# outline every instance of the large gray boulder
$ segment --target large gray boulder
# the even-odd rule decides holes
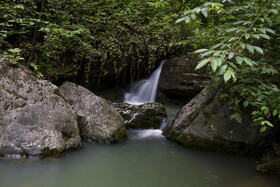
[[[43,156],[56,155],[62,153],[67,150],[75,149],[81,147],[81,140],[77,123],[77,117],[74,111],[69,104],[65,101],[57,87],[48,81],[36,78],[31,71],[20,65],[11,65],[6,62],[1,62],[0,65],[0,156]]]
[[[233,120],[228,119],[234,113],[230,110],[228,105],[221,101],[219,92],[212,88],[205,88],[204,90],[185,106],[182,109],[173,120],[168,123],[164,130],[164,135],[168,138],[188,147],[219,152],[225,152],[239,154],[261,154],[262,149],[265,144],[264,139],[268,136],[269,132],[264,133],[260,133],[260,126],[250,126],[252,122],[250,116],[244,113],[242,116],[242,125]]]
[[[163,92],[165,95],[173,97],[178,97],[191,98],[197,94],[207,85],[210,80],[205,68],[200,69],[195,71],[195,68],[199,60],[200,59],[192,59],[186,56],[177,57],[167,60],[163,66],[160,77],[159,82],[159,91]]]
[[[92,142],[109,143],[119,142],[124,141],[127,137],[124,121],[120,114],[107,103],[107,101],[95,95],[84,87],[75,84],[70,82],[65,82],[59,87],[66,99],[78,114],[78,120],[81,133],[81,137],[85,140]]]
[[[167,117],[166,110],[164,106],[158,103],[147,103],[140,105],[133,105],[125,103],[112,103],[112,107],[114,108],[121,114],[125,121],[126,127],[128,129],[159,129],[162,121]]]

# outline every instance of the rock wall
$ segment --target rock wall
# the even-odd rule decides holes
[[[163,93],[171,98],[191,98],[198,94],[208,83],[210,80],[205,68],[200,69],[195,71],[195,68],[199,60],[200,59],[192,59],[186,56],[181,57],[177,57],[167,60],[163,66],[159,82],[159,91]]]

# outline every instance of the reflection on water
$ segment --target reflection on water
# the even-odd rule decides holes
[[[85,187],[91,186],[94,187],[199,187],[275,187],[280,186],[280,183],[263,176],[256,172],[255,167],[255,161],[251,159],[220,154],[201,152],[189,150],[182,146],[167,140],[163,137],[160,130],[130,130],[128,133],[128,141],[121,144],[108,145],[92,144],[85,144],[83,149],[76,152],[66,154],[60,158],[48,158],[43,160],[29,159],[16,160],[0,159],[0,186],[7,187]],[[167,107],[168,116],[168,120],[172,119],[180,108],[172,105]]]
[[[161,134],[161,130],[133,130],[128,132],[129,137],[128,141],[121,144],[108,145],[90,144],[86,144],[83,149],[73,153],[69,153],[60,158],[39,160],[8,160],[4,159],[0,160],[0,186],[6,187],[60,187],[64,186],[71,187],[79,186],[110,187],[185,187],[273,187],[280,186],[278,183],[269,178],[262,176],[255,171],[255,161],[251,159],[213,153],[192,151],[165,139]]]

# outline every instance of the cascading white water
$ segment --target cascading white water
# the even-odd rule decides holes
[[[160,65],[151,75],[148,79],[146,79],[139,81],[132,85],[132,86],[129,92],[127,93],[125,93],[124,102],[127,103],[137,105],[145,103],[155,102],[156,95],[158,84],[159,78],[161,73],[162,67],[166,60],[163,60]]]

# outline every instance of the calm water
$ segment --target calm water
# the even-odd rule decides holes
[[[182,146],[167,140],[162,136],[160,130],[128,131],[129,140],[121,144],[108,145],[86,144],[83,149],[76,152],[66,154],[60,158],[50,158],[42,160],[14,160],[0,159],[0,186],[7,187],[85,187],[91,186],[94,187],[273,187],[280,186],[280,184],[269,178],[263,176],[256,172],[255,167],[255,160],[251,159],[220,154],[201,152],[189,150]]]

